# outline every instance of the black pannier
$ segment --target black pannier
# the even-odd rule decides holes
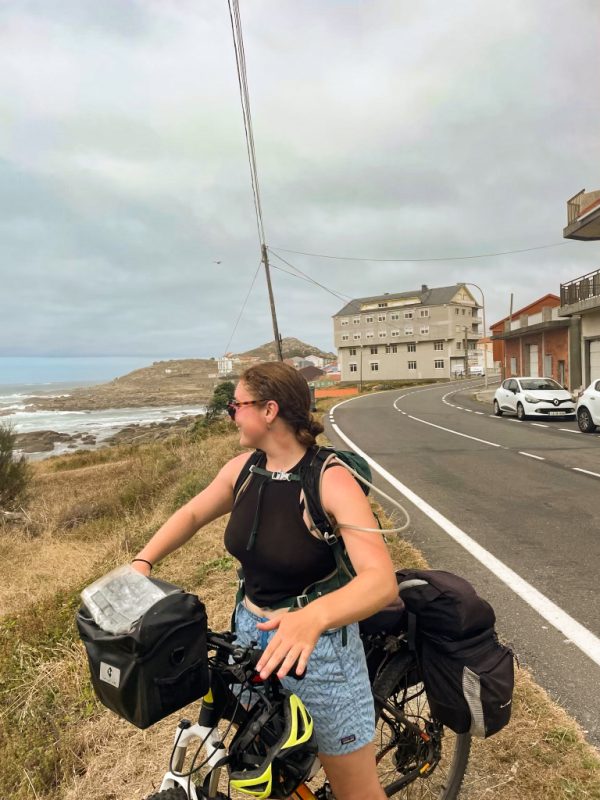
[[[159,600],[137,621],[130,632],[125,634],[113,634],[100,629],[83,605],[77,614],[76,620],[79,633],[87,652],[93,687],[100,701],[121,717],[140,728],[144,729],[204,695],[209,687],[207,651],[207,619],[204,605],[195,595],[177,591]]]
[[[495,616],[492,606],[477,595],[470,583],[451,573],[434,570],[407,570],[398,572],[399,590],[409,616],[409,640],[418,652],[426,693],[433,716],[456,733],[467,733],[484,738],[497,732],[507,724],[510,719],[514,684],[514,655],[511,649],[499,642],[494,628]]]

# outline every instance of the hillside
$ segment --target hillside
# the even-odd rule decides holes
[[[217,359],[179,359],[159,361],[114,379],[107,383],[72,390],[68,397],[40,398],[31,401],[31,408],[54,410],[96,410],[100,409],[150,406],[205,405],[210,399],[216,385],[225,378],[219,377]],[[328,360],[335,359],[335,354],[324,352],[295,338],[287,337],[282,340],[284,358],[306,355],[316,355]],[[267,360],[276,356],[274,342],[269,342],[251,350],[231,356],[235,361],[239,359],[240,364],[234,363],[234,368],[238,373],[244,369],[244,362],[256,358]]]
[[[328,360],[332,360],[336,359],[336,354],[329,352],[325,352],[294,337],[283,337],[282,342],[283,358],[290,358],[298,356],[314,355]],[[234,355],[234,358],[255,358],[268,359],[269,357],[277,356],[275,342],[271,341],[248,351]]]

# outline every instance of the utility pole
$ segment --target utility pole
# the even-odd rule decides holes
[[[468,350],[468,328],[466,325],[464,328],[464,348],[465,356],[464,354],[465,368],[465,378],[469,378],[469,373]]]
[[[266,245],[262,243],[261,247],[262,255],[262,259],[265,269],[270,304],[275,344],[279,360],[283,361],[281,337],[278,330],[274,299],[271,282],[268,255],[268,251]]]

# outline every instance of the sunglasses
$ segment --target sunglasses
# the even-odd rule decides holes
[[[244,401],[233,400],[228,403],[226,408],[227,412],[232,420],[235,419],[235,416],[238,409],[244,406],[253,405],[265,402],[257,400]]]

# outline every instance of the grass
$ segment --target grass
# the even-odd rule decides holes
[[[128,560],[176,507],[208,483],[225,461],[239,451],[236,433],[222,432],[208,437],[113,448],[52,459],[34,465],[34,496],[30,524],[0,528],[0,692],[0,797],[15,800],[131,800],[144,797],[158,786],[172,746],[173,718],[162,721],[145,732],[134,729],[99,705],[90,688],[85,654],[73,624],[81,588],[118,564]],[[596,751],[586,743],[580,728],[537,686],[526,670],[519,670],[511,725],[488,742],[475,742],[462,800],[589,800],[600,800],[600,760]],[[157,575],[198,593],[206,604],[212,628],[227,630],[236,586],[235,563],[222,546],[225,520],[216,520],[158,566]],[[390,537],[390,550],[397,566],[426,566],[420,553],[398,538]]]

